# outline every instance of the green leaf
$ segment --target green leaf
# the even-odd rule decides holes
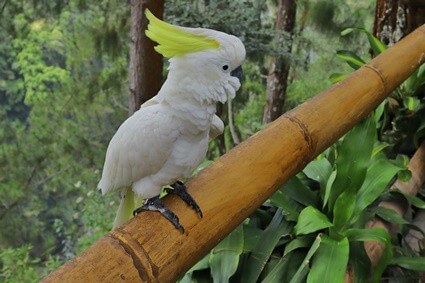
[[[386,148],[389,147],[389,144],[384,142],[378,142],[374,147],[372,153],[372,157],[376,156],[379,153]]]
[[[243,246],[244,253],[247,253],[252,251],[256,245],[261,236],[262,230],[258,228],[254,227],[250,225],[244,225],[243,232],[244,230],[244,248]]]
[[[394,210],[386,208],[386,207],[385,207],[380,206],[376,207],[376,214],[383,219],[391,223],[402,224],[408,224],[409,222],[399,215]]]
[[[298,251],[294,251],[282,257],[279,261],[270,272],[264,279],[261,283],[270,283],[285,282],[289,282],[296,272],[299,266],[302,264],[306,254],[305,252]],[[305,269],[308,270],[308,267]]]
[[[404,197],[408,200],[410,204],[416,207],[421,209],[425,209],[425,202],[419,198],[413,195],[402,193]]]
[[[326,186],[329,178],[332,172],[332,166],[329,161],[325,158],[323,158],[319,160],[315,160],[311,162],[305,167],[303,171],[306,175],[309,178],[320,183],[321,193],[323,195],[326,189]]]
[[[416,271],[425,271],[425,257],[400,257],[398,258],[394,258],[391,262],[392,265],[397,265],[403,268]]]
[[[256,246],[248,258],[243,267],[242,282],[255,282],[257,281],[267,262],[275,247],[279,240],[284,234],[288,234],[291,232],[292,228],[291,224],[285,220],[282,213],[282,209],[278,209],[268,227],[265,229],[260,237],[262,241],[258,241]]]
[[[291,280],[290,283],[297,283],[302,281],[308,271],[308,267],[310,260],[319,248],[323,239],[322,240],[323,235],[319,234],[316,238],[306,256],[302,263],[299,267],[297,271]]]
[[[300,181],[298,177],[295,176],[286,182],[283,186],[281,190],[290,198],[305,206],[309,206],[310,205],[316,207],[319,205],[319,199],[318,195]]]
[[[355,30],[354,28],[348,28],[344,29],[341,33],[340,32],[341,36],[343,36],[347,35]]]
[[[385,189],[391,180],[400,169],[400,168],[389,161],[389,160],[381,158],[372,164],[367,171],[366,177],[364,182],[357,194],[356,203],[356,209],[355,209],[353,222],[357,219],[363,209],[364,209],[379,197]]]
[[[351,186],[339,196],[336,202],[335,201],[333,223],[336,229],[339,230],[345,229],[350,223],[350,220],[355,210],[356,202],[356,192],[355,187]]]
[[[329,78],[332,83],[335,84],[343,80],[349,76],[347,74],[339,73],[334,73],[332,74],[331,74]]]
[[[349,66],[356,70],[358,69],[365,64],[366,64],[362,59],[353,52],[345,50],[340,50],[338,51],[337,52],[337,56],[342,59],[346,61]]]
[[[300,208],[298,212],[297,208],[302,206],[299,204],[291,199],[281,191],[279,190],[270,198],[270,202],[274,205],[282,209],[286,219],[289,221],[295,221],[297,220],[299,216],[299,212],[303,208]]]
[[[243,225],[240,225],[227,237],[214,248],[211,252],[209,263],[210,263],[211,273],[214,282],[228,282],[230,277],[236,272],[239,262],[239,258],[243,251]]]
[[[354,272],[354,283],[360,283],[367,282],[370,273],[371,267],[371,263],[367,253],[366,252],[363,243],[359,242],[352,241],[350,244],[350,249],[349,264]]]
[[[336,178],[332,186],[329,198],[329,211],[333,211],[333,207],[337,198],[339,197],[342,192],[352,186],[357,190],[360,187],[364,180],[371,157],[373,146],[376,140],[376,130],[374,121],[370,117],[357,124],[351,131],[346,134],[339,150],[337,161],[336,159],[337,174]]]
[[[371,229],[351,229],[346,231],[346,235],[350,242],[355,241],[378,241],[385,244],[386,248],[377,265],[373,271],[372,278],[372,282],[378,282],[384,270],[391,260],[393,255],[390,236],[386,231],[381,228],[375,228]]]
[[[209,254],[206,256],[191,268],[184,276],[179,282],[180,283],[191,283],[192,281],[192,275],[194,271],[206,269],[210,266],[209,265],[210,254]]]
[[[326,186],[323,200],[323,204],[322,208],[324,208],[326,205],[328,201],[332,186],[334,182],[337,175],[337,170],[336,170],[332,172],[327,182]]]
[[[298,221],[295,228],[296,235],[307,234],[315,232],[319,230],[333,226],[333,225],[329,220],[326,215],[325,215],[318,210],[311,206],[310,206],[302,210],[299,216]]]
[[[376,109],[374,113],[374,120],[377,128],[379,128],[379,127],[378,123],[382,116],[384,112],[386,104],[387,104],[388,100],[389,99],[385,99]]]
[[[341,32],[342,37],[343,36],[348,34],[355,30],[362,32],[366,34],[370,45],[375,54],[378,55],[382,52],[389,48],[386,45],[376,38],[369,32],[363,28],[347,28]]]
[[[301,237],[299,237],[293,240],[286,245],[284,252],[284,256],[297,249],[302,248],[310,247],[314,240],[314,236],[308,235],[307,236]]]
[[[349,256],[349,242],[347,238],[342,239],[341,241],[337,241],[332,239],[325,235],[322,235],[322,242],[313,259],[312,266],[307,278],[307,282],[324,282],[328,283],[337,282],[339,283],[344,281],[344,278],[348,262]]]

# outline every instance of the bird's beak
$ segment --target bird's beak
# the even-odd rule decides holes
[[[243,73],[242,66],[238,66],[237,68],[232,71],[231,71],[230,75],[234,77],[237,77],[240,81],[243,77]]]

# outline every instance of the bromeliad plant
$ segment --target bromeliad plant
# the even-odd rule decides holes
[[[377,133],[375,121],[371,115],[354,128],[339,142],[327,150],[295,177],[290,180],[264,205],[259,209],[243,224],[211,251],[209,255],[191,269],[181,281],[185,282],[209,280],[211,275],[214,282],[226,282],[230,281],[243,282],[320,282],[343,282],[348,263],[353,268],[356,280],[363,283],[367,280],[378,281],[387,265],[392,259],[391,239],[388,233],[381,229],[365,229],[365,223],[376,215],[397,220],[400,224],[407,222],[392,211],[376,206],[396,174],[404,177],[407,169],[404,164],[396,160],[389,160],[382,152],[383,146],[377,142]],[[386,250],[377,267],[372,270],[362,242],[370,240],[380,241],[386,245]]]

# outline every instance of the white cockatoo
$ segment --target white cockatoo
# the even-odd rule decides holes
[[[245,49],[241,40],[234,36],[214,30],[201,28],[186,28],[165,23],[154,16],[150,11],[145,10],[149,23],[146,35],[157,44],[155,50],[170,60],[168,77],[157,95],[147,102],[121,125],[110,142],[107,151],[101,180],[98,185],[103,194],[111,191],[122,190],[121,202],[114,223],[114,227],[121,225],[135,214],[145,210],[155,210],[161,212],[180,231],[184,231],[177,218],[163,203],[159,196],[164,186],[170,185],[174,189],[167,191],[178,195],[202,217],[202,212],[191,196],[187,193],[186,188],[179,180],[189,177],[204,159],[207,151],[210,139],[222,133],[225,126],[220,118],[215,115],[217,102],[225,103],[228,99],[233,99],[240,86],[241,66],[245,58]],[[138,199],[143,199],[142,206],[135,210]]]

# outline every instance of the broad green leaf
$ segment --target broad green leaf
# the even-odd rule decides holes
[[[394,210],[386,208],[387,207],[378,206],[376,209],[376,214],[380,217],[386,221],[391,223],[402,224],[408,224],[409,222],[399,215]]]
[[[302,248],[310,247],[314,240],[314,236],[306,235],[308,236],[300,237],[299,237],[293,240],[286,245],[284,252],[284,256],[297,249]]]
[[[349,76],[347,74],[339,73],[334,73],[332,74],[331,74],[329,78],[332,83],[335,84],[343,80]]]
[[[333,226],[333,225],[329,220],[326,215],[321,212],[313,207],[309,206],[302,210],[299,216],[298,221],[295,228],[296,235],[307,234],[311,233]]]
[[[366,34],[370,45],[375,54],[378,55],[382,52],[389,48],[383,43],[372,35],[371,33],[367,31],[363,28],[349,28],[342,31],[341,34],[343,36],[348,34],[355,30],[357,30]]]
[[[356,202],[356,192],[355,187],[350,187],[340,195],[335,203],[333,216],[333,223],[336,229],[340,231],[345,228],[350,224],[350,220],[355,210]]]
[[[332,186],[334,182],[337,175],[337,170],[336,170],[332,172],[327,182],[323,199],[323,204],[322,208],[326,208],[325,207],[328,201]]]
[[[209,268],[209,262],[210,254],[209,254],[206,256],[191,268],[184,276],[179,282],[180,283],[191,283],[192,281],[192,275],[194,271],[201,270]]]
[[[282,209],[278,209],[269,225],[262,233],[261,237],[261,241],[258,241],[255,247],[248,258],[243,267],[242,282],[255,282],[257,281],[267,262],[275,247],[279,240],[282,236],[291,232],[292,228],[291,224],[285,220],[282,213]]]
[[[308,266],[312,257],[320,247],[323,240],[323,235],[319,234],[316,238],[307,254],[302,263],[295,274],[292,278],[290,282],[291,283],[296,283],[301,282],[304,278],[308,271]]]
[[[350,244],[350,249],[349,264],[354,272],[354,283],[360,283],[367,282],[370,274],[371,267],[371,263],[367,253],[362,242],[351,241]]]
[[[425,271],[425,257],[401,257],[397,258],[394,258],[391,262],[391,264],[400,266],[400,267],[411,270],[418,271]]]
[[[306,252],[294,251],[282,257],[279,261],[267,275],[262,282],[263,283],[289,282],[296,272],[298,268],[302,263],[305,257]],[[308,268],[305,269],[308,270]]]
[[[280,208],[282,208],[283,213],[288,221],[295,221],[298,219],[299,215],[298,207],[300,207],[300,211],[302,210],[301,205],[291,199],[281,191],[279,190],[270,198],[270,202],[274,205]]]
[[[347,238],[342,239],[341,241],[337,241],[332,239],[325,235],[322,235],[322,242],[313,259],[310,271],[307,278],[307,282],[314,282],[339,283],[344,281],[344,277],[346,270],[348,262],[349,256],[349,242]]]
[[[254,227],[250,225],[244,225],[243,232],[244,230],[244,245],[243,249],[245,254],[246,253],[251,252],[256,245],[261,236],[262,230],[258,228]]]
[[[365,208],[378,198],[385,189],[391,180],[400,169],[400,168],[392,163],[388,160],[384,159],[379,159],[371,165],[367,171],[366,177],[364,182],[357,194],[356,203],[356,208],[354,213],[354,217],[353,221],[355,221],[361,212]]]
[[[346,61],[349,66],[356,70],[358,69],[366,63],[358,56],[353,52],[345,50],[340,50],[338,51],[337,52],[337,56],[342,59]]]
[[[316,207],[319,205],[320,199],[319,201],[319,196],[308,187],[301,182],[298,177],[295,176],[286,182],[283,186],[281,190],[282,191],[290,198],[299,203],[305,205],[303,206],[308,206],[310,205]]]
[[[232,233],[216,246],[211,252],[209,261],[211,270],[211,274],[214,282],[228,282],[230,277],[235,273],[238,267],[239,258],[243,251],[243,225],[238,226]]]
[[[413,195],[407,194],[402,193],[404,197],[408,200],[410,204],[418,208],[425,209],[425,201],[424,201],[417,197]]]
[[[330,163],[326,158],[323,158],[319,160],[315,160],[311,162],[305,167],[303,171],[306,175],[309,178],[320,183],[321,193],[323,195],[326,189],[326,185],[330,176],[332,172],[332,167]]]
[[[336,161],[337,175],[335,180],[332,186],[329,198],[329,211],[333,211],[333,207],[336,200],[344,190],[348,190],[349,186],[353,186],[356,190],[360,187],[364,180],[371,157],[373,146],[376,140],[376,130],[374,121],[369,117],[357,125],[349,132],[345,136],[340,148],[338,157]]]
[[[384,112],[386,104],[387,104],[388,100],[389,99],[385,99],[376,109],[374,113],[374,120],[377,128],[379,128],[379,127],[378,123],[382,116]]]
[[[378,282],[382,274],[386,267],[392,259],[393,254],[390,236],[386,231],[381,228],[374,228],[372,229],[351,229],[346,231],[346,235],[350,242],[355,241],[378,241],[385,244],[386,248],[377,265],[373,271],[372,278],[372,282]]]
[[[372,157],[376,156],[379,153],[386,148],[389,147],[389,144],[384,142],[380,142],[374,146],[372,153]]]

